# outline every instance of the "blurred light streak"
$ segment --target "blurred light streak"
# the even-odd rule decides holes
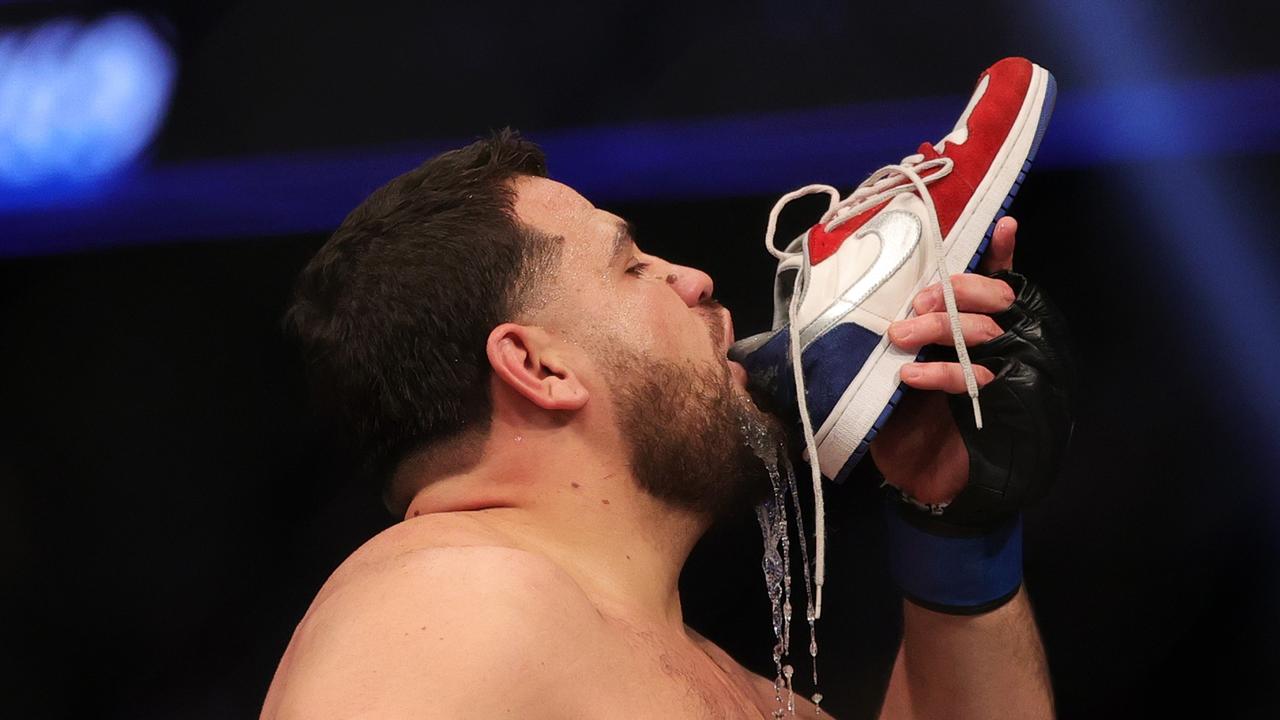
[[[1217,98],[1190,92],[1208,102],[1191,103],[1179,93],[1123,91],[1089,108],[1089,114],[1050,132],[1052,145],[1084,142],[1082,138],[1062,137],[1079,132],[1090,134],[1097,158],[1128,155],[1127,147],[1164,148],[1168,158],[1182,162],[1156,165],[1124,164],[1109,175],[1117,202],[1132,208],[1152,231],[1149,237],[1116,238],[1118,249],[1150,268],[1151,276],[1144,283],[1169,302],[1167,322],[1179,325],[1188,356],[1202,369],[1198,380],[1212,386],[1219,416],[1230,421],[1244,451],[1280,467],[1280,375],[1274,369],[1280,357],[1280,285],[1274,263],[1264,246],[1275,234],[1258,218],[1258,210],[1275,202],[1248,181],[1247,167],[1260,159],[1247,153],[1274,157],[1280,143],[1270,120],[1259,122],[1259,114],[1275,115],[1277,87],[1259,78],[1243,80]],[[1075,73],[1101,83],[1125,77],[1131,83],[1195,57],[1201,51],[1192,28],[1181,28],[1159,3],[1107,0],[1076,3],[1036,0],[1033,13],[1049,31],[1042,38],[1075,62]],[[1237,162],[1195,162],[1219,154],[1240,156]],[[1280,503],[1280,488],[1268,481],[1274,503]],[[1158,360],[1133,358],[1138,363]]]
[[[164,119],[176,71],[172,50],[142,19],[130,14],[112,14],[85,25],[69,19],[53,20],[26,30],[0,30],[0,189],[11,203],[27,198],[79,197],[89,187],[127,166],[145,149]]]
[[[850,189],[873,170],[913,152],[920,142],[936,140],[948,130],[968,97],[960,95],[757,115],[529,133],[547,149],[552,176],[571,184],[598,203],[779,194],[800,185],[821,181]],[[388,147],[214,160],[138,170],[104,185],[79,189],[77,194],[0,193],[0,256],[43,254],[128,244],[313,232],[331,229],[369,192],[437,152],[467,142],[463,139]],[[1037,168],[1136,165],[1155,160],[1208,158],[1271,151],[1280,144],[1280,72],[1249,76],[1060,91],[1056,114],[1037,162]],[[1186,124],[1162,122],[1145,113],[1130,114],[1135,101],[1172,108],[1230,132],[1203,132]]]

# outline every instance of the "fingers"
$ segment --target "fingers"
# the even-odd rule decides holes
[[[892,343],[901,349],[914,352],[926,345],[932,344],[953,346],[953,338],[948,314],[942,312],[936,312],[892,323],[889,328],[889,336]],[[1003,331],[995,321],[988,315],[961,313],[959,317],[961,329],[965,344],[970,347],[984,343],[1000,335]]]
[[[967,391],[961,366],[957,363],[930,362],[932,363],[907,363],[900,369],[901,380],[910,387],[925,390],[937,390],[954,394],[961,394]],[[979,387],[984,386],[994,380],[994,374],[987,368],[974,364],[972,368]]]
[[[960,274],[951,277],[963,337],[966,345],[971,346],[982,344],[1000,335],[1003,331],[988,314],[1002,312],[1010,307],[1015,297],[1012,288],[1006,282],[975,274]],[[894,345],[904,350],[916,351],[928,344],[951,345],[953,340],[940,284],[933,284],[921,291],[912,302],[917,317],[892,323],[889,329],[889,336]],[[901,380],[910,387],[956,394],[967,392],[960,364],[940,362],[918,363],[904,364],[900,372]],[[1016,242],[1017,220],[1006,216],[997,223],[989,247],[979,268],[982,274],[1011,269]],[[995,378],[990,369],[974,364],[972,368],[979,387],[984,386]]]
[[[989,274],[1001,270],[1011,270],[1016,239],[1016,234],[1018,223],[1013,217],[1007,216],[998,221],[992,236],[990,245],[979,267],[980,272]]]
[[[956,299],[957,308],[960,312],[987,313],[1001,312],[1009,308],[1015,297],[1012,288],[1004,281],[970,273],[952,275],[951,280]],[[936,283],[922,290],[913,301],[913,308],[918,316],[933,312],[945,312],[945,304],[941,285]]]

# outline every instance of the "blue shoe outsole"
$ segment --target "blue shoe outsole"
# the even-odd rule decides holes
[[[1056,82],[1051,72],[1048,77],[1045,101],[1041,113],[1038,127],[1027,158],[1012,187],[986,231],[983,239],[967,267],[965,272],[974,272],[988,248],[996,225],[1000,219],[1004,217],[1021,187],[1030,169],[1048,125],[1048,121],[1053,112],[1056,99]],[[870,430],[847,460],[833,481],[842,484],[867,452],[872,441],[885,424],[901,400],[907,387],[900,383],[883,410],[874,422]],[[918,362],[924,355],[923,349],[915,358]]]

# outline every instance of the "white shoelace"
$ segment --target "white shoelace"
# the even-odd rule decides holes
[[[824,193],[830,196],[829,207],[820,220],[827,233],[860,213],[905,192],[916,192],[926,205],[933,228],[939,228],[936,210],[927,186],[952,172],[953,162],[948,158],[937,158],[926,161],[920,153],[903,159],[900,164],[887,166],[874,173],[847,197],[842,199],[834,187],[822,184],[809,185],[786,194],[777,201],[770,214],[765,240],[766,249],[781,262],[802,255],[804,251],[790,252],[778,249],[774,241],[777,222],[782,209],[793,200],[812,194]],[[823,586],[825,579],[825,506],[814,432],[808,410],[797,322],[803,272],[797,271],[788,308],[790,353],[805,444],[808,452],[815,503],[815,552],[814,556],[815,618],[821,616]],[[953,342],[972,403],[976,428],[983,426],[976,379],[963,337],[959,314],[939,232],[934,231],[931,235]],[[922,178],[920,173],[937,167],[938,171]]]

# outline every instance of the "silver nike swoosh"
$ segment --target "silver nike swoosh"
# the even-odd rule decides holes
[[[873,233],[880,238],[880,249],[878,255],[859,278],[818,316],[801,330],[799,337],[802,350],[807,348],[815,341],[838,324],[899,270],[915,250],[920,240],[922,229],[921,222],[914,214],[902,211],[883,212],[864,226],[851,240],[860,240]]]

